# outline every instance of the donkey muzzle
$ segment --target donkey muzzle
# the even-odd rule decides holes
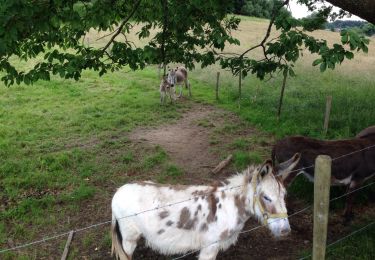
[[[268,226],[273,235],[277,238],[285,237],[286,236],[290,234],[291,230],[289,223],[288,218],[269,218],[268,221]]]

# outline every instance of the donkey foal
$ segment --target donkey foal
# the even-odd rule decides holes
[[[257,167],[251,166],[242,172],[218,184],[207,186],[163,185],[150,182],[143,182],[123,185],[115,194],[112,201],[112,253],[122,260],[131,259],[139,238],[143,236],[149,246],[163,254],[175,254],[184,253],[194,250],[200,250],[199,260],[215,260],[219,250],[225,250],[237,241],[238,236],[246,221],[252,216],[256,218],[270,229],[273,235],[277,237],[286,236],[290,231],[285,204],[285,189],[281,182],[274,176],[274,169],[270,161],[266,161],[263,165]],[[278,171],[289,172],[298,162],[299,156],[297,153],[293,158],[281,165]],[[168,204],[173,205],[167,207],[162,207]],[[173,204],[180,201],[186,201],[181,203]],[[148,210],[161,207],[157,210]],[[148,211],[140,214],[136,214],[143,211]]]
[[[164,104],[165,102],[165,96],[168,95],[169,95],[172,104],[173,100],[176,100],[174,85],[173,87],[168,81],[166,76],[164,76],[161,81],[159,89],[160,95],[160,100],[161,104]]]

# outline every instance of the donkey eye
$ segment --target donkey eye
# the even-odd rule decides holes
[[[264,200],[269,201],[267,202],[272,202],[272,201],[269,197],[265,196],[263,196]]]

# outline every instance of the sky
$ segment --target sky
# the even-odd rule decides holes
[[[289,6],[292,13],[293,17],[297,18],[301,18],[306,16],[310,14],[306,6],[298,4],[297,5],[297,0],[291,0]],[[342,20],[364,20],[356,16],[352,15],[350,18],[346,17],[342,18]],[[334,6],[334,10],[337,11],[340,9],[335,7]],[[328,5],[330,5],[329,3]]]

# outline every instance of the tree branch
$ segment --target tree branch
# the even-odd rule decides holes
[[[360,17],[366,20],[371,23],[375,24],[375,17],[374,13],[375,7],[375,1],[373,0],[364,0],[360,1],[356,0],[325,0],[328,2],[342,9]]]
[[[166,37],[168,22],[168,4],[167,0],[160,0],[163,10],[163,24],[162,35],[161,52],[163,68],[163,78],[166,74],[166,65],[167,67],[166,60],[166,54],[165,45]]]
[[[264,55],[265,53],[265,47],[264,45],[268,38],[269,38],[271,31],[273,25],[277,15],[279,12],[284,6],[289,4],[289,0],[285,0],[281,5],[281,6],[273,11],[272,17],[268,26],[265,37],[263,39],[259,44],[252,47],[247,50],[240,55],[240,59],[241,59],[249,52],[259,47],[262,47],[264,51]]]
[[[102,50],[102,54],[104,54],[106,50],[115,39],[121,32],[126,23],[127,23],[134,14],[138,8],[140,4],[141,0],[138,0],[135,4],[132,11],[131,12],[125,19],[121,24],[116,30],[115,34],[113,35],[109,41],[104,47]]]

